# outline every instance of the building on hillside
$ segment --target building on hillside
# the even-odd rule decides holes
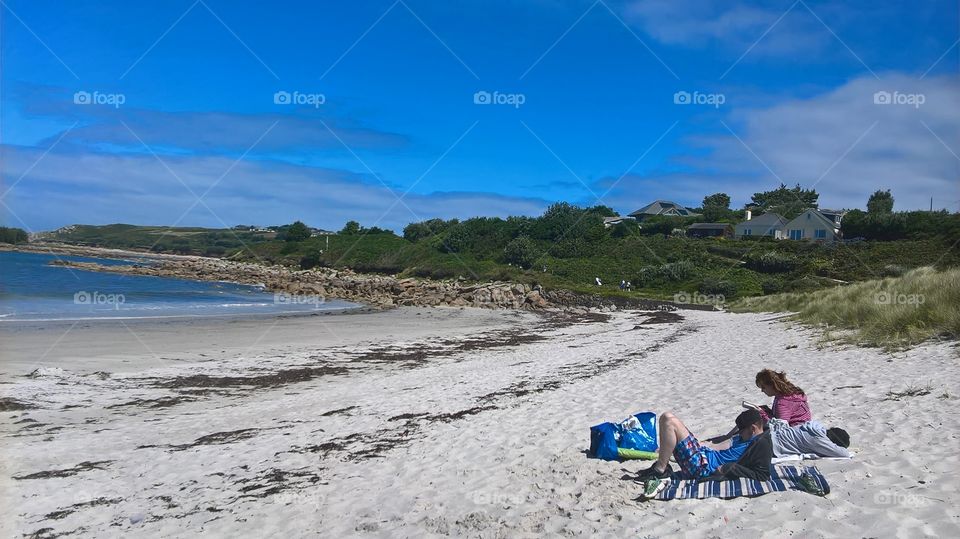
[[[777,239],[784,239],[784,230],[787,220],[778,214],[774,213],[766,213],[756,217],[752,217],[752,211],[748,209],[746,212],[746,219],[735,226],[735,237],[739,239],[745,236],[768,236]]]
[[[652,203],[629,214],[629,216],[635,218],[639,223],[647,218],[660,215],[665,216],[690,217],[700,215],[683,206],[670,201],[661,200],[657,200]]]
[[[826,216],[820,211],[810,208],[785,224],[783,228],[785,237],[792,240],[809,240],[830,243],[841,239],[839,219],[843,217],[841,213],[836,221],[832,218]],[[831,212],[831,217],[839,214]]]
[[[623,222],[632,223],[636,221],[633,217],[625,216],[621,216],[617,216],[609,217],[603,217],[603,223],[605,228],[609,228],[617,225]]]
[[[845,210],[841,210],[821,209],[823,208],[817,210],[820,214],[833,222],[838,230],[841,228],[841,223],[843,216],[847,213]]]
[[[686,236],[694,238],[717,237],[732,238],[734,233],[734,227],[728,223],[695,223],[687,227],[686,232]]]

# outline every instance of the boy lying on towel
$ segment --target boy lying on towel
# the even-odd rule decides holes
[[[850,458],[851,454],[848,449],[850,441],[848,433],[842,429],[836,427],[828,429],[816,421],[809,421],[792,427],[785,421],[778,419],[771,419],[768,424],[772,440],[774,456],[779,458],[795,455],[813,454],[827,458]]]
[[[769,468],[773,454],[771,435],[763,431],[763,418],[757,409],[747,409],[736,418],[737,435],[728,449],[718,450],[703,446],[677,417],[670,413],[661,414],[659,433],[660,448],[657,461],[648,469],[640,473],[638,480],[670,478],[673,471],[669,463],[671,453],[680,467],[682,477],[686,479],[728,479],[742,477],[764,481],[770,478]]]

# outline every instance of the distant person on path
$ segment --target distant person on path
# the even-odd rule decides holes
[[[804,391],[789,381],[784,372],[777,372],[770,369],[764,369],[756,375],[755,384],[765,395],[774,397],[772,407],[762,406],[758,409],[766,422],[774,418],[786,421],[791,427],[810,421],[812,417]]]
[[[595,281],[597,286],[602,286],[602,285],[601,281],[599,277],[595,277]]]
[[[680,467],[682,476],[687,479],[722,478],[744,477],[757,480],[769,480],[769,468],[773,453],[770,434],[763,431],[763,418],[756,409],[747,409],[736,418],[736,429],[739,434],[728,449],[718,450],[703,446],[679,419],[670,412],[662,414],[659,421],[659,437],[660,445],[658,459],[652,466],[640,474],[639,479],[670,479],[672,472],[669,461],[672,454]]]
[[[625,280],[621,280],[619,287],[620,290],[625,290],[626,288],[626,282]]]

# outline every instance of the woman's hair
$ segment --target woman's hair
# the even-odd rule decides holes
[[[772,387],[777,396],[782,396],[798,394],[804,395],[804,391],[800,388],[788,381],[784,372],[777,372],[770,369],[764,369],[756,374],[756,384],[759,389],[764,385],[768,385]]]

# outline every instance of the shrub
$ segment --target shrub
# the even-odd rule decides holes
[[[312,252],[314,253],[309,253],[302,257],[299,264],[301,269],[307,270],[319,266],[323,266],[322,261],[320,255],[316,252]]]
[[[532,240],[525,236],[520,236],[508,242],[503,252],[505,261],[516,265],[522,268],[530,268],[539,256],[539,251]]]
[[[309,238],[311,234],[309,229],[302,221],[296,221],[289,226],[286,230],[285,236],[285,240],[289,242],[296,242],[305,240]]]
[[[888,264],[883,267],[881,272],[884,277],[899,277],[904,275],[908,270],[902,266],[894,264]]]
[[[728,299],[735,297],[738,290],[736,284],[730,281],[721,280],[710,277],[703,280],[698,287],[699,292],[706,295],[721,295]]]
[[[757,256],[747,256],[746,265],[749,268],[762,273],[778,273],[794,271],[799,265],[797,259],[793,256],[786,254],[773,251],[769,251]]]
[[[764,295],[776,294],[782,292],[783,288],[783,283],[775,279],[769,279],[761,282],[761,289]]]

